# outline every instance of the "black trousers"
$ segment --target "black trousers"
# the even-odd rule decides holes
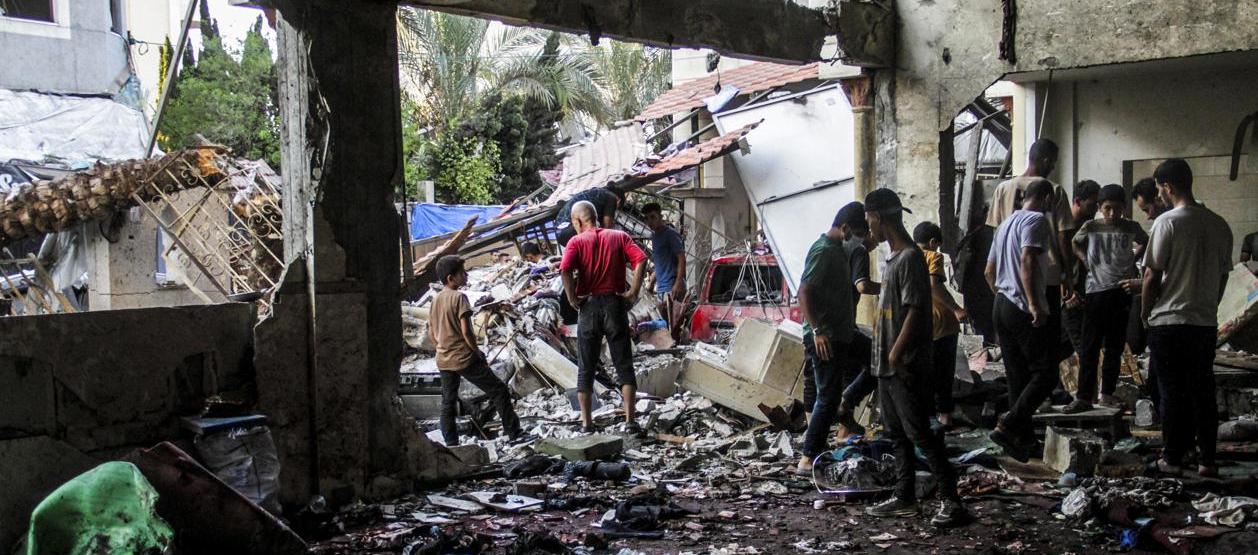
[[[632,351],[629,330],[627,301],[619,295],[595,295],[588,298],[580,308],[578,320],[578,391],[588,393],[593,391],[593,383],[601,361],[602,342],[606,338],[619,385],[637,386],[632,360]]]
[[[459,437],[455,419],[457,412],[461,379],[466,379],[489,396],[502,421],[504,433],[509,436],[517,436],[521,431],[518,417],[514,410],[508,386],[494,374],[486,362],[480,359],[468,367],[458,371],[441,371],[442,400],[440,415],[440,430],[447,446],[459,445]]]
[[[872,362],[872,339],[861,333],[856,333],[850,348],[849,358],[853,361],[848,370],[853,373],[843,394],[843,402],[849,407],[854,409],[859,403],[876,390],[877,386],[877,379],[870,374],[870,366]]]
[[[822,361],[816,352],[812,333],[807,333],[803,340],[806,357],[806,364],[811,371],[813,384],[814,398],[813,405],[809,406],[811,414],[804,437],[802,451],[805,456],[813,458],[826,450],[828,432],[835,421],[845,384],[847,368],[852,362],[847,353],[849,344],[834,342],[830,343],[831,356],[829,361]]]
[[[907,377],[896,376],[877,378],[881,410],[887,437],[892,441],[896,462],[897,482],[894,493],[898,499],[911,501],[915,499],[915,475],[917,460],[914,448],[920,449],[924,455],[931,471],[937,479],[940,497],[949,500],[958,500],[956,471],[948,460],[943,438],[931,430],[927,416],[932,404],[931,391],[934,387],[934,381],[927,376]]]
[[[1085,298],[1082,343],[1080,354],[1079,382],[1076,397],[1090,402],[1096,399],[1098,366],[1102,349],[1104,349],[1104,366],[1100,368],[1101,381],[1100,393],[1111,396],[1115,391],[1125,343],[1125,337],[1132,296],[1120,288],[1108,290],[1089,294]]]
[[[935,380],[932,387],[935,413],[951,413],[955,408],[955,403],[953,397],[953,389],[956,372],[956,353],[960,334],[954,334],[934,340],[932,358],[934,369],[933,376]]]
[[[872,360],[872,339],[858,330],[852,334],[851,342],[846,346],[847,363],[844,367],[844,380],[847,385],[840,399],[850,407],[854,408],[877,388],[877,379],[868,373]],[[806,363],[805,368],[803,399],[806,409],[812,411],[816,401],[816,384],[812,366]]]
[[[1053,325],[1051,317],[1048,323],[1039,327],[1033,327],[1031,315],[1023,311],[1003,295],[997,295],[994,310],[993,319],[997,327],[1008,383],[1010,408],[1001,421],[1008,431],[1024,439],[1032,437],[1031,418],[1042,402],[1047,398],[1058,382],[1056,347],[1058,343],[1059,331]]]
[[[1214,465],[1215,459],[1218,418],[1215,381],[1213,366],[1217,336],[1215,326],[1167,325],[1150,327],[1148,333],[1151,361],[1157,368],[1162,404],[1162,429],[1164,444],[1163,458],[1173,464],[1181,464],[1185,455],[1195,443],[1200,455],[1199,465]]]

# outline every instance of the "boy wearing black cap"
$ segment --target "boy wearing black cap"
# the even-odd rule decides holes
[[[877,377],[880,405],[887,436],[892,440],[897,462],[897,481],[894,497],[867,509],[867,514],[880,517],[911,516],[919,513],[915,492],[915,447],[921,450],[937,480],[939,495],[943,500],[940,510],[931,521],[936,526],[955,526],[963,523],[969,518],[957,492],[956,472],[947,459],[943,439],[930,430],[927,413],[932,404],[932,324],[930,280],[924,255],[904,227],[902,213],[906,211],[897,195],[889,189],[876,189],[865,198],[866,217],[873,237],[878,242],[887,242],[891,252],[884,272],[874,332],[873,374]]]
[[[1099,195],[1099,210],[1102,217],[1086,221],[1073,238],[1073,251],[1086,269],[1084,314],[1078,387],[1073,401],[1064,408],[1064,413],[1076,413],[1091,409],[1097,393],[1097,369],[1102,346],[1105,352],[1104,366],[1101,370],[1100,403],[1108,407],[1121,406],[1121,402],[1113,396],[1122,359],[1126,328],[1132,301],[1131,293],[1139,288],[1135,263],[1148,241],[1148,237],[1140,225],[1123,217],[1127,194],[1121,185],[1112,184],[1101,188]]]
[[[436,348],[436,364],[441,376],[442,394],[440,417],[440,430],[447,446],[458,445],[459,440],[455,416],[461,379],[466,379],[486,393],[490,397],[502,420],[503,430],[513,440],[522,434],[518,417],[515,412],[507,385],[493,373],[484,355],[477,346],[471,320],[472,310],[467,298],[459,289],[467,283],[467,276],[463,260],[455,255],[446,255],[439,259],[436,265],[437,278],[446,286],[434,298],[430,312],[428,333]]]

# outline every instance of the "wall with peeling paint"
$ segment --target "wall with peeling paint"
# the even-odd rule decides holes
[[[1001,3],[958,0],[902,0],[895,2],[898,18],[897,70],[876,77],[879,138],[878,185],[896,188],[921,218],[937,219],[939,178],[938,134],[962,106],[1006,73],[1043,71],[1174,58],[1225,52],[1258,50],[1258,3],[1248,0],[1018,0],[1015,42],[1016,64],[998,59],[1002,20]]]

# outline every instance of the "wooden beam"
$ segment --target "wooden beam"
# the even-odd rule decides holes
[[[892,68],[895,60],[895,14],[889,3],[849,0],[839,0],[834,8],[818,10],[783,0],[399,0],[399,4],[460,15],[490,19],[516,26],[528,26],[586,35],[596,42],[604,38],[641,43],[664,48],[707,48],[733,57],[783,63],[806,63],[836,59],[847,65],[874,68]],[[267,9],[274,7],[283,0],[228,0],[233,5]],[[836,49],[823,55],[823,46],[828,37],[834,37]]]

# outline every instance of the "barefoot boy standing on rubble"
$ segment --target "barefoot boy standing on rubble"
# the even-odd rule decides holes
[[[636,380],[633,366],[629,331],[628,310],[639,291],[644,277],[646,255],[624,231],[598,228],[596,208],[591,202],[580,201],[571,208],[571,224],[577,234],[567,244],[560,267],[566,298],[571,305],[579,310],[578,329],[578,401],[583,432],[594,432],[591,408],[594,376],[600,364],[602,341],[606,337],[621,390],[626,420],[626,432],[640,435],[641,429],[635,421]],[[626,287],[625,269],[628,264],[634,267],[633,282]]]
[[[888,243],[891,253],[886,262],[874,331],[873,375],[877,377],[880,406],[887,437],[892,440],[896,459],[897,483],[893,497],[867,509],[867,514],[880,517],[911,516],[920,513],[915,492],[915,447],[921,450],[938,483],[938,493],[942,501],[940,509],[930,522],[938,527],[955,526],[967,522],[968,515],[958,495],[956,472],[947,459],[943,438],[930,429],[927,413],[934,404],[930,394],[936,382],[932,378],[932,303],[930,279],[925,258],[904,226],[902,213],[906,211],[896,193],[888,189],[877,189],[867,195],[864,205],[871,234],[876,241]]]

